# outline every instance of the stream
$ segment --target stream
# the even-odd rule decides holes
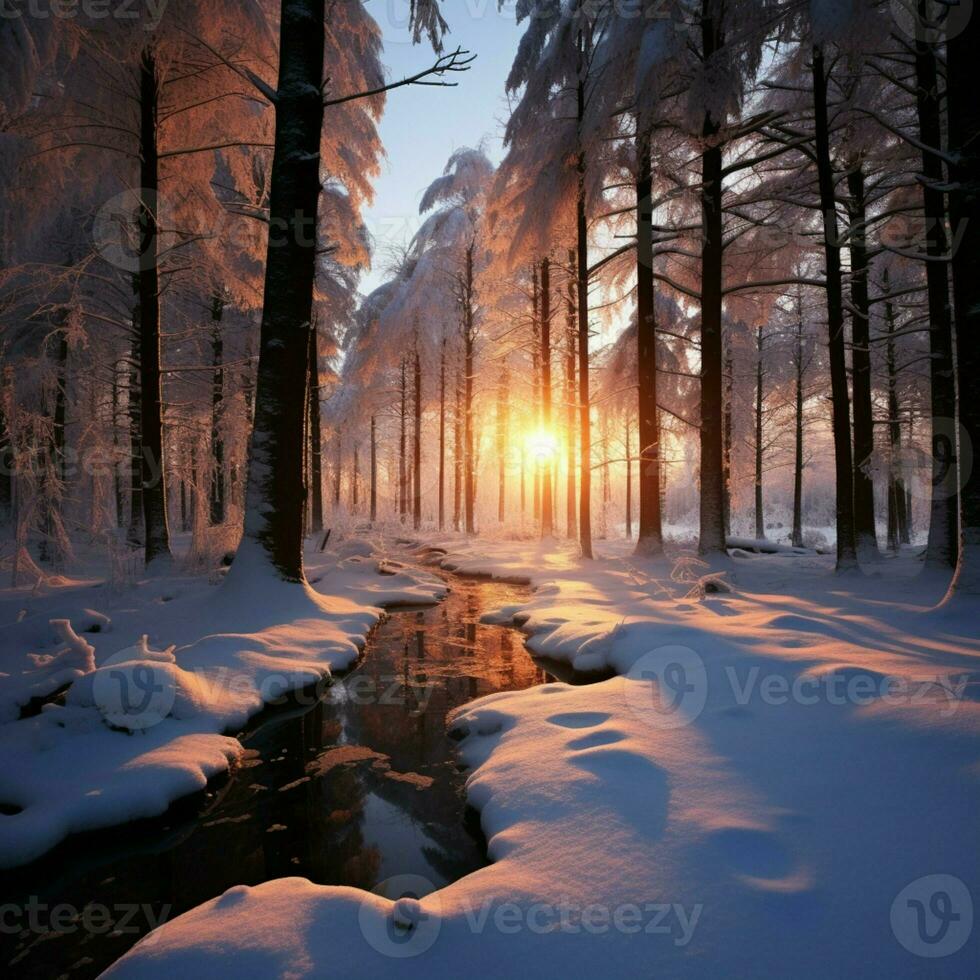
[[[492,692],[522,689],[552,679],[527,653],[521,632],[507,626],[480,624],[483,613],[527,598],[526,586],[447,576],[452,592],[437,606],[396,609],[369,637],[363,658],[315,703],[297,703],[261,714],[241,738],[247,752],[240,766],[195,796],[178,802],[162,818],[74,837],[38,862],[6,875],[3,902],[43,905],[46,927],[13,934],[0,920],[0,960],[8,976],[94,978],[151,928],[239,884],[253,885],[285,876],[303,876],[316,883],[372,888],[393,875],[418,875],[439,887],[487,864],[486,848],[476,815],[464,805],[463,781],[445,724],[447,711]],[[86,919],[53,923],[55,905],[90,910]]]

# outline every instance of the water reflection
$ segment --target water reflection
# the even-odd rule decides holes
[[[40,862],[9,877],[3,888],[4,901],[23,902],[32,894],[48,905],[147,906],[127,923],[139,932],[0,934],[1,961],[8,975],[93,977],[136,942],[148,923],[165,913],[172,917],[239,883],[252,884],[294,874],[316,882],[370,888],[392,875],[419,874],[439,886],[485,864],[484,843],[465,811],[461,777],[445,727],[446,713],[458,705],[494,691],[520,689],[551,679],[526,653],[521,635],[512,629],[479,624],[484,611],[520,601],[527,593],[521,586],[453,579],[451,596],[436,608],[397,611],[374,634],[363,662],[311,709],[277,712],[244,739],[248,751],[241,768],[217,787],[171,812],[165,820],[74,839]]]

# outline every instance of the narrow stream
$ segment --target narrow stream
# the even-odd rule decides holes
[[[392,875],[418,874],[439,887],[486,864],[485,845],[474,815],[466,809],[452,742],[446,734],[445,717],[451,708],[492,692],[521,689],[552,679],[529,657],[518,630],[479,624],[484,612],[526,598],[527,587],[452,577],[450,596],[438,606],[394,611],[369,639],[364,659],[312,706],[297,706],[267,714],[243,739],[247,752],[243,765],[202,794],[178,804],[159,820],[73,838],[44,859],[18,871],[3,889],[3,901],[23,905],[32,899],[49,910],[59,904],[108,908],[112,925],[92,914],[88,924],[13,934],[0,923],[0,961],[10,977],[93,978],[128,949],[155,923],[175,916],[237,884],[254,884],[286,876],[302,876],[318,883],[372,888]]]

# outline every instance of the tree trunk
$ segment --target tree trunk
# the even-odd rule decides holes
[[[497,444],[498,466],[498,523],[503,524],[506,518],[506,474],[508,453],[509,423],[509,387],[510,381],[509,372],[505,362],[501,370],[497,400]]]
[[[576,318],[574,277],[575,261],[575,252],[569,250],[569,271],[566,302],[566,334],[567,346],[565,366],[566,436],[566,454],[567,462],[566,485],[566,534],[569,539],[575,539],[577,535],[576,462]]]
[[[632,518],[632,472],[631,441],[631,429],[628,415],[626,420],[625,443],[626,490],[626,536],[627,540],[632,540],[633,535]]]
[[[576,226],[577,234],[577,284],[579,404],[580,470],[579,538],[582,557],[589,560],[593,558],[591,511],[591,409],[589,355],[590,342],[589,331],[589,292],[588,225],[586,209],[586,158],[584,150],[580,148],[577,158]],[[580,130],[585,116],[586,101],[584,80],[585,42],[580,32],[579,39],[579,80],[577,88],[577,117]]]
[[[730,341],[726,335],[723,339],[724,357],[724,391],[723,426],[723,523],[726,540],[731,533],[732,476],[734,367]]]
[[[764,432],[763,419],[764,397],[764,335],[762,326],[757,326],[757,360],[755,414],[755,479],[754,483],[755,497],[755,522],[756,538],[760,540],[766,538],[763,506],[763,444]]]
[[[407,388],[406,365],[404,357],[401,362],[400,379],[400,396],[399,419],[400,428],[399,439],[399,519],[403,524],[406,518],[408,507],[407,420]]]
[[[360,450],[359,443],[355,443],[353,450],[353,464],[351,492],[352,514],[359,515],[360,499],[360,458],[359,454]]]
[[[945,224],[944,177],[941,159],[932,152],[922,151],[923,178],[922,184],[923,208],[927,233],[926,250],[930,260],[925,262],[929,315],[930,363],[933,472],[933,487],[938,490],[945,482],[944,476],[956,447],[946,445],[949,455],[940,451],[944,441],[948,443],[956,414],[956,390],[953,353],[948,264],[948,245]],[[924,146],[942,148],[941,101],[935,52],[926,39],[920,37],[916,43],[917,105],[920,141]],[[959,510],[958,487],[954,481],[951,492],[934,492],[931,503],[926,563],[937,569],[955,568],[959,544]],[[930,13],[927,0],[918,0],[919,15],[924,24]]]
[[[124,496],[120,468],[119,422],[120,402],[119,363],[114,362],[112,368],[112,386],[111,393],[113,465],[113,489],[115,505],[115,522],[117,528],[122,528],[124,523]],[[0,392],[0,440],[5,438],[5,430],[2,414],[2,392]],[[3,505],[3,483],[0,482],[0,519],[2,521]],[[6,471],[5,458],[0,463],[0,481]]]
[[[464,481],[465,533],[469,535],[475,534],[475,491],[474,420],[473,416],[474,400],[475,315],[474,304],[474,245],[470,244],[466,254],[464,322],[464,382],[465,390],[464,443]]]
[[[541,375],[540,352],[539,285],[537,265],[532,265],[532,338],[531,342],[532,364],[532,401],[531,406],[532,432],[537,433],[541,428]],[[533,518],[540,528],[541,518],[541,461],[532,457],[533,507]]]
[[[445,469],[446,447],[446,338],[443,336],[440,353],[440,409],[439,432],[439,453],[438,476],[439,481],[438,496],[438,528],[440,532],[444,530],[445,524]]]
[[[874,497],[874,487],[871,469],[874,445],[870,335],[869,268],[865,229],[866,219],[865,183],[863,165],[859,160],[848,174],[849,245],[851,270],[853,404],[855,542],[859,559],[873,561],[878,557]]]
[[[324,0],[282,0],[275,144],[271,175],[270,228],[284,231],[269,236],[254,423],[252,434],[242,555],[245,569],[258,563],[270,567],[282,580],[303,582],[303,523],[305,495],[303,464],[309,347],[316,266],[316,234],[320,184],[320,144],[323,127]]]
[[[212,464],[210,498],[210,521],[212,525],[220,525],[224,523],[226,516],[224,461],[224,445],[221,432],[224,393],[223,340],[221,331],[224,303],[220,295],[215,295],[212,300],[212,399],[211,432]]]
[[[146,48],[140,64],[140,177],[141,198],[138,217],[140,248],[139,257],[141,478],[145,562],[148,568],[156,562],[168,562],[171,556],[166,487],[166,468],[163,447],[163,426],[158,248],[159,164],[157,141],[157,102],[159,93],[157,71],[152,49]]]
[[[702,154],[702,225],[701,316],[700,481],[700,531],[699,550],[702,555],[725,554],[725,489],[723,476],[722,309],[723,245],[723,200],[722,147],[719,141],[720,123],[706,112],[702,128],[704,147]],[[702,42],[705,61],[710,60],[724,44],[721,31],[709,0],[702,0]]]
[[[549,258],[545,258],[541,264],[541,305],[540,331],[541,395],[542,428],[546,439],[550,441],[552,437],[552,381],[551,358],[551,267]],[[554,533],[554,511],[552,471],[555,459],[549,455],[542,470],[543,485],[542,496],[541,533],[543,537],[552,537]]]
[[[310,486],[311,530],[315,535],[323,530],[322,428],[321,421],[319,355],[317,330],[315,322],[310,332],[308,375],[309,393],[308,418],[310,470]]]
[[[885,305],[885,319],[887,335],[886,348],[886,360],[888,415],[888,427],[890,452],[888,496],[889,507],[888,522],[888,548],[894,552],[899,552],[901,544],[908,538],[906,503],[906,491],[901,473],[902,451],[901,426],[897,392],[897,369],[894,337],[895,331],[894,305],[889,300]],[[884,281],[885,292],[889,292],[889,279],[886,271]]]
[[[824,227],[830,370],[831,376],[836,485],[837,563],[838,572],[858,567],[855,539],[853,466],[851,452],[851,430],[845,347],[840,248],[837,223],[835,185],[830,153],[827,99],[827,79],[821,45],[813,47],[813,88],[818,178]]]
[[[950,168],[950,216],[954,237],[959,239],[953,257],[954,304],[956,327],[960,422],[970,446],[972,458],[960,460],[961,541],[955,574],[949,595],[980,597],[980,464],[976,461],[980,450],[980,146],[976,135],[980,132],[980,102],[976,95],[979,86],[977,56],[980,46],[980,16],[966,12],[966,23],[961,31],[947,39],[947,83],[949,147],[955,162]]]
[[[463,407],[463,384],[459,369],[457,365],[455,384],[454,439],[454,507],[453,526],[455,531],[460,532],[462,524],[462,493],[463,471]]]
[[[10,369],[4,366],[0,375],[0,524],[12,523],[14,498],[14,462],[13,445],[9,421],[9,408],[13,403],[10,387]]]
[[[803,336],[804,328],[801,297],[797,296],[796,346],[795,353],[795,436],[794,471],[793,521],[791,542],[794,547],[803,547],[802,506],[803,488],[804,448],[804,376],[805,370]]]
[[[133,313],[134,329],[128,378],[129,458],[128,474],[130,487],[130,509],[127,539],[130,545],[137,547],[142,544],[142,492],[141,461],[142,457],[139,382],[139,310],[138,304]]]
[[[662,520],[660,505],[660,425],[659,421],[655,297],[655,283],[653,273],[653,227],[652,198],[653,188],[649,136],[637,139],[636,221],[637,231],[637,338],[639,462],[639,522],[636,555],[660,555],[663,551]],[[628,537],[631,537],[631,520],[628,507]]]
[[[377,519],[377,448],[376,425],[376,417],[372,414],[370,426],[370,521],[372,525],[376,523]]]
[[[421,529],[422,515],[421,478],[422,377],[421,364],[417,345],[414,351],[414,417],[413,440],[413,528],[417,531]]]

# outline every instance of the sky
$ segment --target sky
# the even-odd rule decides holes
[[[361,290],[366,295],[385,280],[384,264],[389,246],[409,241],[419,225],[418,205],[425,188],[441,174],[451,153],[460,147],[481,145],[496,164],[503,157],[501,134],[506,111],[504,87],[523,27],[516,26],[512,0],[505,0],[503,11],[498,11],[497,0],[455,0],[442,6],[451,30],[444,43],[448,51],[460,47],[478,55],[469,72],[452,77],[458,88],[407,87],[390,93],[384,118],[378,130],[388,155],[375,185],[376,197],[373,205],[365,210],[365,222],[375,241],[374,269],[362,279]],[[428,44],[412,45],[407,31],[409,0],[369,0],[368,8],[382,29],[385,45],[383,60],[392,82],[430,66],[435,58]]]

